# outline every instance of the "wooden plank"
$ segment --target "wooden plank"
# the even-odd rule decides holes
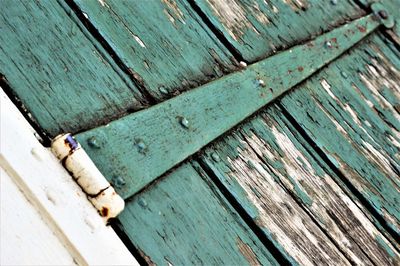
[[[355,18],[362,15],[363,11],[352,1],[336,1],[302,0],[298,1],[290,0],[273,0],[269,1],[259,0],[194,0],[195,4],[201,9],[212,23],[223,35],[229,42],[243,57],[246,61],[253,62],[298,43],[312,38],[344,22]]]
[[[192,10],[187,2],[182,0],[125,1],[111,0],[92,1],[80,0],[74,0],[76,4],[105,40],[112,48],[121,61],[123,67],[129,70],[134,78],[154,97],[158,100],[168,97],[185,90],[198,86],[231,71],[235,68],[236,61],[220,42],[213,36],[211,32],[196,13]]]
[[[400,163],[399,151],[400,131],[399,107],[400,99],[399,87],[400,81],[400,53],[390,41],[374,34],[348,55],[336,61],[328,68],[323,71],[299,88],[283,98],[282,103],[284,107],[318,147],[346,178],[348,183],[360,192],[362,196],[381,216],[392,230],[395,235],[399,236],[400,230],[400,203],[399,199],[400,183],[399,175]]]
[[[37,134],[10,100],[0,87],[0,105],[1,109],[0,116],[0,141],[1,145],[0,154],[0,167],[4,169],[39,214],[48,227],[66,248],[78,265],[138,265],[135,259],[110,226],[105,225],[97,211],[88,200],[85,194],[48,148],[42,146],[35,136]],[[20,246],[12,246],[10,241],[9,248],[14,248],[14,257],[23,254]],[[27,226],[32,234],[25,237],[33,237],[38,228]],[[41,265],[40,260],[36,261],[30,260],[30,264]],[[17,226],[19,220],[14,220],[15,225]],[[51,265],[58,265],[62,262],[60,256],[60,262]],[[4,235],[0,234],[3,242]],[[32,243],[37,243],[35,238]],[[39,241],[45,241],[44,237]],[[3,211],[1,217],[3,221]],[[25,219],[24,214],[20,214]],[[3,222],[1,227],[3,231]]]
[[[0,265],[77,265],[67,250],[53,232],[42,219],[35,209],[24,196],[13,181],[11,177],[0,166],[0,198],[1,196],[0,207],[1,213],[0,217],[1,221],[0,255]]]
[[[202,158],[207,168],[211,169],[218,178],[246,209],[264,232],[280,244],[285,253],[293,256],[300,265],[309,264],[319,260],[319,263],[340,264],[331,262],[330,257],[335,255],[329,252],[324,255],[325,246],[321,244],[321,240],[315,242],[314,237],[325,239],[325,233],[333,243],[346,257],[354,265],[397,265],[400,261],[400,255],[390,243],[339,186],[336,182],[337,177],[332,173],[328,173],[321,167],[312,150],[285,118],[279,108],[274,105],[247,123],[206,150],[205,154]]]
[[[252,65],[241,71],[224,77],[140,112],[135,113],[98,128],[81,133],[76,136],[102,173],[113,183],[113,178],[125,178],[125,186],[117,187],[119,194],[126,198],[134,194],[150,182],[198,150],[205,145],[237,124],[254,112],[318,70],[372,31],[380,24],[373,16],[367,16],[326,34],[309,43],[299,46]]]
[[[20,1],[6,0],[1,2],[3,10],[8,10],[0,15],[1,32],[0,37],[0,73],[5,76],[13,94],[17,97],[45,131],[54,136],[62,132],[74,132],[100,125],[111,119],[119,117],[129,110],[135,110],[141,108],[142,96],[126,75],[121,73],[113,62],[83,29],[82,25],[76,23],[73,15],[69,14],[55,1]]]
[[[176,169],[161,180],[126,203],[126,208],[119,217],[124,231],[149,264],[164,265],[279,265],[259,240],[233,209],[203,171],[196,172],[193,166],[187,163]]]

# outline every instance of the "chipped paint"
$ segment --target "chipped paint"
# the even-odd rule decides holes
[[[250,246],[245,243],[238,237],[237,240],[237,245],[239,250],[247,260],[251,266],[262,265],[258,260],[256,255],[253,251]]]
[[[275,241],[280,244],[285,254],[289,254],[298,263],[304,265],[312,265],[312,257],[317,256],[319,261],[332,260],[332,254],[328,254],[325,250],[335,253],[335,260],[340,261],[341,264],[346,264],[345,260],[341,257],[340,253],[336,253],[328,240],[322,240],[323,236],[317,227],[307,221],[306,215],[286,192],[276,183],[275,178],[270,174],[271,168],[268,171],[255,153],[251,151],[256,147],[263,149],[264,145],[251,145],[251,149],[248,146],[249,139],[245,141],[240,139],[241,148],[237,147],[238,157],[236,158],[227,157],[227,161],[232,172],[227,173],[231,179],[235,180],[246,193],[246,197],[250,200],[251,204],[256,207],[258,214],[256,218],[263,230],[269,231]],[[253,188],[257,188],[258,193],[256,195]],[[322,248],[325,244],[330,247]],[[249,161],[252,166],[249,166]]]
[[[236,41],[240,40],[241,36],[249,29],[258,34],[258,31],[252,23],[248,20],[246,16],[247,14],[244,8],[240,3],[236,1],[226,0],[207,0],[214,13],[218,16],[222,24],[225,28],[231,37]],[[257,4],[253,7],[254,13],[258,20],[262,23],[268,23],[269,21],[267,17],[261,12]]]
[[[70,173],[86,194],[91,202],[105,220],[116,217],[124,208],[124,200],[116,193],[114,189],[97,168],[83,149],[70,134],[58,135],[52,142],[51,150]]]
[[[173,22],[175,21],[174,17],[178,19],[184,24],[186,24],[185,21],[183,12],[180,9],[175,1],[171,0],[162,0],[162,1],[168,8],[168,12],[165,8],[163,12],[167,15],[171,22]],[[172,21],[171,19],[172,17]]]
[[[261,113],[241,127],[212,149],[206,152],[210,157],[215,152],[221,155],[219,161],[207,160],[207,162],[231,192],[250,213],[257,213],[253,216],[256,224],[266,231],[280,246],[282,241],[286,241],[283,237],[279,239],[274,224],[275,214],[286,221],[288,219],[296,225],[288,225],[277,222],[284,232],[293,232],[287,237],[295,239],[294,243],[301,241],[311,241],[304,245],[316,245],[315,235],[303,232],[304,228],[297,228],[297,223],[307,224],[307,219],[295,206],[300,203],[314,219],[335,244],[353,264],[376,264],[383,263],[391,266],[400,259],[399,255],[392,246],[364,214],[362,209],[339,187],[334,178],[321,169],[315,158],[304,149],[290,130],[283,126],[288,121],[282,120],[281,111],[269,106],[267,113]],[[375,241],[378,234],[396,255],[393,260],[387,257],[387,252]],[[284,252],[291,255],[296,252],[285,245],[281,245]],[[295,237],[296,230],[302,231],[305,235],[302,240]],[[288,218],[281,213],[288,207]],[[281,185],[284,192],[280,193],[271,188],[279,189]],[[250,207],[255,207],[257,211],[252,211]],[[293,258],[301,264],[298,257]],[[301,223],[296,217],[301,216]],[[296,199],[295,203],[292,198]]]
[[[321,150],[326,154],[329,159],[347,179],[350,184],[359,191],[364,200],[368,201],[375,210],[383,219],[388,227],[396,233],[400,233],[400,213],[399,204],[400,180],[397,173],[400,168],[399,152],[400,136],[399,114],[395,107],[399,101],[400,67],[395,49],[388,39],[383,40],[381,34],[372,34],[367,40],[356,47],[347,55],[336,61],[302,86],[282,100],[283,105]],[[342,72],[348,73],[344,79]],[[298,104],[303,108],[293,108]]]
[[[292,10],[297,11],[304,10],[302,9],[307,9],[309,5],[307,0],[282,0],[286,5],[290,6]]]

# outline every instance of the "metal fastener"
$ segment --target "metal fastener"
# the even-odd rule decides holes
[[[332,47],[332,43],[330,41],[326,41],[325,43],[325,47],[330,48]]]
[[[93,148],[100,149],[101,147],[101,146],[96,138],[96,137],[93,136],[91,137],[87,140],[88,145]]]
[[[265,80],[259,79],[257,79],[257,82],[259,86],[263,87],[267,86],[266,85],[264,81]]]
[[[333,5],[337,5],[338,1],[339,0],[331,0],[331,4]]]
[[[159,90],[162,94],[166,95],[169,94],[168,90],[163,86],[161,86],[160,88],[159,86]]]
[[[214,152],[214,153],[211,154],[212,159],[216,162],[219,162],[220,160],[220,158],[218,154]]]
[[[74,150],[78,148],[78,144],[76,140],[71,136],[73,135],[68,134],[65,139],[65,143],[68,144],[71,149]]]
[[[139,205],[145,208],[148,206],[148,205],[145,199],[141,198],[139,198],[138,203]]]
[[[119,188],[119,189],[123,187],[126,183],[125,179],[121,176],[114,176],[111,181],[113,183],[114,187]]]
[[[378,15],[383,19],[387,19],[388,17],[388,13],[384,10],[380,10],[379,12],[378,10]]]
[[[180,124],[185,128],[189,128],[189,122],[185,117],[181,117],[180,120]]]
[[[136,145],[140,153],[144,153],[145,152],[147,148],[146,144],[142,141],[140,141],[142,140],[138,141]]]

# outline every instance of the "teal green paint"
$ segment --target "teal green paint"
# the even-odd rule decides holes
[[[298,1],[290,1],[272,0],[268,1],[260,0],[243,0],[221,1],[195,0],[195,2],[207,16],[215,27],[220,31],[229,42],[247,61],[254,62],[274,53],[278,50],[282,50],[295,44],[312,38],[344,22],[359,16],[363,13],[354,1],[338,1],[335,6],[329,1],[312,0]]]
[[[396,258],[397,257],[393,250],[392,249],[382,238],[381,236],[377,236],[376,239],[380,246],[386,250],[388,255],[393,258]]]
[[[390,104],[384,104],[384,98],[388,93],[380,94],[376,96],[361,78],[360,74],[370,81],[377,90],[385,88],[387,82],[391,81],[390,90],[396,91],[400,82],[400,61],[398,54],[394,53],[388,40],[384,40],[377,34],[370,37],[348,55],[332,63],[329,67],[310,80],[305,84],[284,97],[281,101],[284,107],[313,139],[316,143],[355,187],[361,187],[360,192],[382,216],[391,228],[398,234],[400,233],[400,201],[398,188],[400,181],[396,173],[400,168],[399,149],[393,143],[391,139],[398,142],[400,138],[395,134],[400,128],[400,122],[396,117],[396,112],[390,103],[400,102],[398,98],[385,100]],[[372,150],[366,148],[365,143],[369,143],[374,149],[381,152],[383,157],[390,165],[374,162]],[[320,83],[320,79],[326,79],[331,86],[330,91],[338,100],[333,99],[322,87]],[[361,126],[356,123],[351,114],[342,108],[341,104],[347,104],[362,123]],[[381,76],[376,77],[368,69],[368,65],[376,69]],[[340,74],[343,70],[349,73],[347,80],[340,78]],[[343,128],[347,135],[340,133],[332,120]],[[300,109],[295,107],[295,103],[300,101],[302,105]],[[384,218],[389,215],[391,219]],[[384,209],[387,213],[383,214]]]
[[[271,158],[262,154],[257,154],[263,167],[274,179],[277,186],[283,186],[287,192],[292,197],[298,198],[301,204],[308,214],[295,208],[297,204],[284,198],[277,201],[284,202],[292,207],[291,213],[293,217],[301,217],[302,223],[312,227],[315,220],[323,230],[345,254],[351,254],[361,261],[379,264],[396,265],[400,259],[393,246],[389,244],[388,248],[395,253],[394,259],[388,258],[387,252],[376,240],[375,233],[384,238],[378,230],[371,234],[371,226],[364,226],[362,220],[369,220],[368,215],[361,218],[352,211],[357,205],[345,194],[349,192],[338,189],[332,189],[330,184],[340,181],[313,149],[301,136],[286,118],[279,107],[273,104],[236,130],[225,136],[207,148],[201,158],[206,167],[213,172],[226,188],[249,214],[257,211],[259,215],[251,216],[269,239],[289,258],[294,254],[284,249],[276,237],[276,233],[269,223],[258,222],[261,216],[253,199],[257,199],[257,206],[265,206],[264,202],[269,195],[264,193],[263,178],[255,177],[256,181],[252,182],[250,176],[241,177],[240,173],[234,171],[230,158],[235,157],[232,153],[245,150],[267,149],[273,154]],[[281,145],[287,145],[290,143],[303,155],[293,167],[291,172],[287,171],[283,167],[275,168],[276,162],[293,162],[283,150]],[[289,230],[285,222],[281,222],[280,227],[283,232],[290,232],[289,238],[296,243],[302,242],[302,247],[306,246],[318,253],[317,248],[313,246],[313,240],[304,239],[293,230]],[[261,139],[263,144],[260,146],[253,144],[252,148],[247,147],[242,144],[248,142],[245,137],[250,138],[254,135]],[[271,130],[272,126],[289,138],[280,145]],[[268,205],[265,210],[270,217],[285,209],[285,205],[279,205],[275,209]],[[237,180],[244,178],[245,183],[251,184],[252,195],[248,195]],[[338,229],[349,243],[351,247],[343,245],[343,238],[337,235]],[[217,163],[210,158],[213,153],[218,153],[221,160]],[[302,173],[315,172],[309,178],[305,178]],[[242,162],[247,162],[248,158],[241,153]],[[243,171],[254,168],[254,162]],[[313,234],[319,230],[310,229]],[[333,228],[333,226],[339,223],[340,227]],[[312,221],[307,215],[313,216]],[[275,199],[276,195],[270,196]],[[381,227],[380,231],[385,232]]]
[[[135,86],[128,81],[128,77],[115,70],[117,68],[92,39],[77,25],[73,15],[68,15],[56,1],[22,1],[2,0],[1,4],[3,10],[8,10],[0,15],[1,32],[0,37],[0,73],[5,76],[13,92],[37,121],[43,129],[53,136],[63,132],[74,132],[100,125],[106,121],[126,114],[127,110],[138,109],[142,107],[142,97]]]
[[[209,178],[198,166],[194,167],[190,164],[184,164],[152,186],[126,202],[125,209],[119,218],[125,232],[136,247],[150,260],[158,265],[167,265],[166,258],[173,265],[254,265],[255,260],[262,265],[279,265],[269,252],[220,193]],[[241,240],[254,255],[246,257],[239,248]]]
[[[125,68],[130,70],[134,78],[154,97],[158,100],[175,95],[176,92],[198,86],[210,80],[221,76],[225,73],[233,71],[236,62],[231,55],[215,37],[202,21],[200,17],[194,12],[186,1],[178,0],[154,0],[150,1],[134,0],[129,1],[107,0],[103,2],[94,0],[74,0],[82,12],[86,14],[89,20],[115,52]]]
[[[289,89],[306,78],[345,51],[380,25],[372,16],[367,16],[321,36],[309,43],[298,46],[250,66],[243,70],[232,74],[185,93],[142,111],[137,112],[98,128],[81,133],[76,136],[101,171],[109,180],[115,175],[124,176],[127,182],[124,188],[118,190],[124,198],[131,196],[159,176],[198,150]],[[87,140],[95,136],[100,136],[107,141],[102,149],[96,149],[87,144]],[[145,153],[138,152],[133,146],[138,138],[148,147]],[[180,121],[184,118],[188,120],[188,127],[182,126]],[[333,44],[332,48],[325,48],[325,42],[330,40]],[[263,80],[265,85],[260,85],[256,80]]]
[[[287,177],[292,184],[294,188],[295,194],[301,201],[304,204],[310,207],[313,202],[312,198],[301,188],[300,187],[297,181],[289,175],[287,175]]]
[[[329,246],[330,240],[316,227],[313,222],[306,213],[298,209],[297,204],[292,200],[287,202],[287,198],[280,198],[280,204],[276,204],[274,208],[264,203],[266,194],[261,192],[265,191],[263,184],[263,178],[255,177],[258,180],[254,183],[244,177],[244,182],[250,184],[251,194],[246,193],[238,181],[234,182],[231,180],[237,180],[241,178],[240,173],[236,173],[229,158],[235,157],[230,153],[234,153],[238,150],[249,150],[249,147],[243,144],[247,142],[244,136],[250,137],[254,134],[263,140],[266,143],[262,146],[268,149],[274,156],[273,160],[259,154],[259,158],[262,158],[264,169],[271,169],[275,161],[280,161],[282,165],[282,158],[286,155],[281,149],[270,129],[271,123],[263,121],[264,114],[259,114],[239,128],[221,139],[206,149],[204,154],[201,159],[249,214],[254,213],[255,209],[259,214],[255,216],[251,215],[255,222],[270,240],[293,265],[300,264],[301,266],[304,262],[295,257],[290,248],[286,248],[288,242],[282,243],[279,241],[275,227],[268,223],[262,221],[264,213],[258,212],[254,200],[259,199],[258,206],[265,206],[265,211],[267,216],[277,217],[281,213],[285,211],[288,204],[292,209],[291,213],[293,217],[296,217],[306,224],[309,231],[307,233],[291,230],[291,220],[282,219],[278,226],[282,232],[294,243],[302,243],[301,246],[305,247],[306,253],[309,259],[313,258],[317,260],[321,263],[325,262],[326,257],[322,257],[312,240],[303,235],[308,233],[314,235],[324,247],[331,252],[327,256],[333,259],[329,261],[338,260],[336,263],[344,263],[338,256],[337,250],[333,247]],[[266,170],[274,179],[276,183],[267,183],[266,186],[282,186],[281,177],[270,170]],[[267,107],[269,120],[281,116],[280,111],[273,106]],[[284,178],[291,179],[292,177],[282,167],[274,170],[282,174]],[[211,155],[215,152],[220,155],[221,161],[217,163],[211,160]],[[242,171],[246,171],[254,168],[254,164],[248,165],[247,157],[241,155],[242,161],[246,163],[248,168]],[[290,186],[285,188],[296,193],[295,189]],[[287,197],[291,198],[291,196],[283,192]],[[270,196],[275,199],[277,195]],[[303,202],[307,208],[309,206]]]

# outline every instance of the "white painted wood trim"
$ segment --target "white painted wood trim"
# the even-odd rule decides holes
[[[52,266],[56,261],[58,265],[76,265],[71,255],[47,225],[40,215],[14,183],[13,178],[0,167],[0,196],[1,200],[0,205],[0,225],[1,223],[0,233],[1,237],[0,242],[1,251],[0,256],[0,265],[30,265],[33,261],[37,265],[45,265]]]
[[[3,91],[1,88],[0,93],[1,103],[0,130],[0,165],[22,192],[73,258],[78,265],[139,265],[111,227],[105,225],[102,219],[80,188],[51,152],[50,150],[42,146],[35,136],[33,129]],[[18,256],[19,247],[15,247],[15,256]],[[32,260],[32,265],[38,264]],[[32,237],[27,234],[23,237]],[[59,264],[55,260],[54,265]]]

